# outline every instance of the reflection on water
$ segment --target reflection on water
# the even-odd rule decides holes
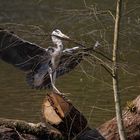
[[[104,19],[104,14],[99,15],[98,10],[102,12],[105,10],[112,10],[113,15],[115,5],[111,0],[104,3],[100,0],[96,1],[88,0],[86,4],[80,0],[76,0],[67,1],[63,0],[55,1],[47,0],[49,1],[35,1],[31,0],[26,2],[23,0],[17,1],[13,0],[11,4],[11,0],[4,1],[0,0],[1,3],[0,8],[0,15],[1,27],[5,27],[14,30],[19,35],[24,38],[39,44],[45,47],[47,42],[51,45],[50,39],[40,36],[35,36],[23,31],[28,31],[36,33],[45,32],[50,32],[55,28],[59,28],[67,34],[87,44],[94,44],[95,40],[99,40],[103,46],[103,50],[109,54],[111,51],[111,45],[113,25],[113,21],[111,15]],[[57,86],[61,91],[72,94],[68,95],[68,96],[77,108],[81,110],[87,118],[92,126],[96,126],[104,122],[108,119],[115,115],[114,110],[113,96],[110,76],[100,67],[89,64],[89,60],[85,60],[85,62],[80,64],[80,66],[72,72],[62,77],[57,80]],[[22,119],[36,122],[40,121],[41,108],[41,104],[48,91],[38,91],[31,89],[28,86],[25,81],[25,74],[10,65],[0,61],[0,117]],[[131,4],[126,0],[123,7],[124,13],[128,15],[122,19],[121,47],[120,54],[121,60],[128,62],[122,66],[128,65],[120,73],[120,85],[122,96],[122,104],[124,105],[127,100],[131,100],[139,94],[140,71],[139,73],[139,51],[138,44],[140,43],[138,39],[139,38],[140,24],[138,14],[139,13],[138,9],[133,13],[129,13],[129,10],[140,4],[139,0],[137,0]],[[92,5],[93,10],[90,10],[84,6]],[[96,15],[91,12],[97,12]],[[66,44],[67,47],[70,44]]]

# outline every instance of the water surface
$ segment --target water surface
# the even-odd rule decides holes
[[[111,56],[111,52],[113,32],[113,26],[114,22],[111,14],[108,14],[110,10],[114,15],[115,11],[115,1],[109,0],[102,1],[100,0],[87,0],[85,4],[83,0],[72,0],[68,1],[64,0],[46,0],[32,0],[28,1],[22,0],[17,1],[5,0],[6,1],[0,0],[0,27],[3,27],[13,31],[23,38],[45,47],[52,45],[49,37],[31,35],[31,33],[41,34],[44,33],[50,33],[54,28],[58,28],[68,35],[88,45],[93,45],[97,39],[102,45],[101,49],[109,56]],[[112,88],[112,80],[109,74],[97,64],[92,61],[93,65],[89,64],[88,59],[82,63],[73,71],[57,80],[57,86],[62,92],[71,93],[68,97],[74,104],[87,118],[91,126],[97,126],[111,118],[115,115]],[[42,102],[48,91],[41,90],[37,91],[30,88],[25,81],[25,74],[12,66],[1,61],[0,62],[0,117],[19,119],[35,122],[40,122],[41,106]],[[140,82],[140,51],[139,47],[140,41],[139,42],[140,32],[140,19],[139,15],[140,11],[138,7],[140,6],[139,0],[136,0],[132,2],[125,0],[123,4],[123,16],[121,24],[120,41],[120,57],[121,61],[120,80],[120,86],[122,101],[122,105],[125,107],[126,101],[134,99],[139,94]],[[73,44],[66,43],[64,47],[72,47]]]

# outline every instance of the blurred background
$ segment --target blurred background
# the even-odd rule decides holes
[[[68,0],[70,1],[62,0],[29,0],[31,1],[23,0],[0,0],[0,27],[14,32],[22,38],[46,48],[52,45],[50,37],[42,35],[46,33],[50,33],[57,28],[67,35],[75,39],[88,46],[94,46],[96,41],[100,41],[102,51],[111,58],[113,37],[114,21],[116,1],[114,0]],[[56,85],[61,92],[69,93],[68,97],[72,102],[86,117],[92,127],[96,127],[115,116],[113,95],[112,86],[112,81],[111,77],[101,66],[94,62],[92,58],[85,58],[85,60],[74,70],[70,73],[58,79],[57,80]],[[140,31],[140,1],[138,0],[132,1],[124,0],[123,3],[120,37],[119,45],[120,45],[119,53],[120,61],[120,71],[119,75],[121,96],[122,100],[122,106],[125,107],[127,102],[132,100],[139,95],[140,85]],[[41,118],[41,106],[44,98],[49,91],[40,90],[38,91],[30,88],[26,83],[25,78],[25,74],[12,66],[1,61],[0,62],[0,117],[6,118],[21,119],[33,122],[39,122]],[[65,41],[65,47],[67,48],[76,46]]]

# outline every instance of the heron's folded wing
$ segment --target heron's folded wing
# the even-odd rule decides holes
[[[35,44],[33,44],[20,38],[14,34],[9,32],[5,30],[1,30],[0,33],[0,58],[4,61],[11,64],[20,69],[26,71],[32,70],[39,62],[42,58],[42,57],[46,52],[46,50]]]

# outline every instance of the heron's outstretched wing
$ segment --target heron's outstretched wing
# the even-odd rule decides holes
[[[20,69],[27,72],[27,83],[31,86],[37,88],[38,88],[42,87],[46,74],[47,74],[48,66],[50,62],[50,55],[48,51],[45,50],[47,49],[42,48],[39,46],[35,44],[33,44],[20,38],[14,34],[9,32],[5,30],[0,30],[0,58],[4,61],[11,64]]]
[[[46,50],[35,44],[33,44],[20,38],[14,34],[9,32],[5,30],[1,30],[0,33],[0,58],[4,61],[13,65],[18,68],[22,70],[27,71],[34,69],[35,66],[41,61],[43,56],[46,55]]]
[[[76,52],[68,53],[70,52],[67,52],[63,53],[63,54],[61,58],[60,63],[56,71],[57,71],[57,76],[55,77],[58,77],[67,73],[68,73],[74,69],[83,59],[84,54],[82,52],[78,53],[80,52]]]
[[[63,54],[61,58],[60,63],[57,69],[57,76],[55,77],[58,77],[65,74],[70,72],[71,71],[82,61],[84,57],[89,56],[90,52],[91,52],[95,49],[92,47],[86,48],[82,48],[79,46],[75,47],[69,49],[65,49],[63,52]]]

